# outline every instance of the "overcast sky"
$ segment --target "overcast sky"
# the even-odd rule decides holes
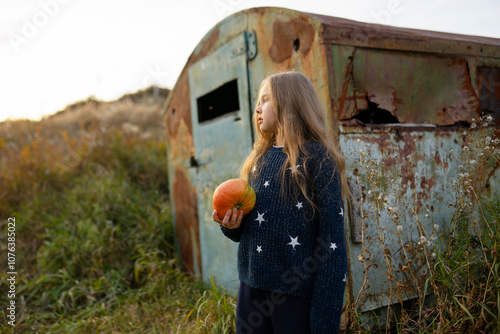
[[[62,109],[68,104],[85,99],[91,95],[104,100],[113,100],[128,92],[132,92],[154,84],[172,88],[187,59],[197,44],[212,27],[224,18],[238,11],[253,7],[268,6],[284,7],[304,11],[368,22],[430,30],[500,38],[500,1],[494,0],[330,0],[314,1],[279,0],[273,1],[232,0],[188,0],[182,1],[144,0],[0,0],[0,121],[9,118],[27,118],[38,119]]]

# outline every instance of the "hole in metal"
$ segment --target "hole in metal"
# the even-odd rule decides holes
[[[399,123],[399,120],[387,110],[379,108],[377,104],[372,102],[368,101],[368,109],[364,110],[360,110],[353,118],[358,120],[366,124],[388,124]]]

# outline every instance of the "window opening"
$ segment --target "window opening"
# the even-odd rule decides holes
[[[235,79],[198,98],[197,100],[198,112],[198,122],[201,123],[206,122],[229,113],[240,110],[238,88],[237,83],[237,79]]]

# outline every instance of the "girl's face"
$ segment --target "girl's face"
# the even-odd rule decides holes
[[[269,88],[267,83],[265,83],[260,91],[258,107],[256,109],[257,117],[259,126],[261,131],[265,133],[272,133],[277,134],[276,116],[270,99],[271,99]]]

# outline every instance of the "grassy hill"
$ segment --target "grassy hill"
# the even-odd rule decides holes
[[[15,298],[9,298],[5,292],[9,290],[7,261],[3,260],[0,275],[0,316],[6,320],[11,299],[15,301],[15,327],[2,320],[0,327],[3,333],[174,333],[211,332],[213,326],[231,326],[229,321],[224,324],[209,311],[213,302],[225,305],[230,318],[234,311],[234,302],[214,286],[208,287],[180,271],[176,260],[168,194],[165,135],[162,107],[169,90],[152,87],[111,102],[99,101],[91,98],[74,104],[55,114],[40,121],[9,121],[0,123],[0,254],[7,254],[7,223],[15,220]]]

